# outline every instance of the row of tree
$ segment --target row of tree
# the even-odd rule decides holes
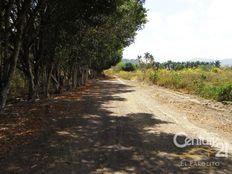
[[[221,65],[221,62],[219,61],[208,62],[200,61],[193,61],[179,62],[175,62],[170,60],[166,62],[163,63],[155,62],[154,56],[153,55],[149,53],[145,53],[144,56],[138,56],[137,59],[138,64],[139,62],[139,66],[141,69],[148,68],[162,69],[175,70],[181,70],[187,68],[196,68],[202,66],[214,67],[218,67],[218,69]]]
[[[61,92],[64,87],[75,88],[85,83],[88,77],[93,77],[98,73],[116,64],[121,60],[123,48],[132,43],[137,30],[141,29],[146,22],[146,10],[143,6],[145,0],[64,0],[1,0],[0,5],[0,102],[0,111],[4,108],[7,100],[7,96],[15,70],[17,69],[23,73],[28,86],[28,99],[33,100],[42,95],[48,97],[50,92]]]
[[[220,61],[209,62],[199,61],[192,61],[180,62],[166,61],[168,62],[160,63],[155,63],[155,67],[160,68],[164,68],[170,70],[181,70],[187,68],[197,68],[201,66],[208,67],[217,67],[219,68],[221,64]]]

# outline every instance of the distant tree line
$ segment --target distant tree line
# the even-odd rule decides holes
[[[28,87],[28,99],[33,100],[42,96],[48,97],[51,92],[60,92],[66,87],[70,89],[75,88],[85,83],[87,79],[116,64],[121,60],[123,48],[129,45],[133,42],[137,30],[141,29],[146,22],[146,10],[143,6],[145,0],[64,0],[1,0],[0,5],[0,104],[0,110],[3,109],[6,103],[8,94],[15,71],[20,72],[24,75]]]
[[[178,70],[181,70],[187,68],[197,68],[201,66],[210,67],[218,67],[218,69],[221,65],[221,63],[219,60],[211,62],[197,61],[191,61],[179,62],[175,62],[170,60],[166,62],[160,63],[155,61],[155,59],[153,55],[149,53],[145,53],[142,57],[140,54],[137,58],[138,65],[138,68],[142,69],[146,69],[150,68],[159,69]]]
[[[181,70],[187,68],[197,68],[201,66],[216,67],[220,68],[220,61],[211,62],[197,61],[192,61],[180,62],[169,61],[162,63],[156,62],[154,66],[155,68],[160,69],[177,70]]]
[[[191,61],[175,62],[170,60],[162,63],[158,62],[156,62],[154,56],[148,52],[143,55],[144,56],[139,55],[137,58],[130,61],[130,59],[122,60],[122,62],[117,65],[119,66],[117,66],[119,70],[129,71],[133,71],[139,68],[139,69],[143,70],[151,68],[152,69],[161,69],[176,70],[180,70],[188,68],[209,67],[207,68],[214,67],[221,68],[221,63],[219,60],[210,62],[200,61]]]

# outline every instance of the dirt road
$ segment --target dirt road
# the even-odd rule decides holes
[[[232,111],[231,106],[227,106],[194,97],[158,87],[142,85],[136,82],[130,82],[117,79],[105,79],[103,80],[92,81],[84,91],[73,91],[46,101],[40,101],[38,107],[34,107],[26,113],[34,114],[47,115],[44,118],[49,124],[39,131],[38,137],[30,139],[32,143],[13,150],[12,152],[0,160],[1,164],[0,169],[1,173],[33,173],[38,174],[42,173],[55,174],[86,174],[90,173],[95,174],[115,173],[119,174],[130,173],[146,174],[165,173],[232,173],[232,161],[231,157],[214,157],[218,151],[217,147],[221,147],[220,144],[213,147],[206,145],[197,145],[199,138],[215,137],[218,142],[227,142],[229,151],[232,146],[231,129]],[[182,132],[187,136],[182,135],[177,138],[180,145],[187,137],[191,137],[194,141],[194,145],[187,146],[183,148],[179,148],[174,144],[173,139],[176,134]]]

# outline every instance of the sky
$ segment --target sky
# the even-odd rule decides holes
[[[146,0],[145,7],[149,10],[147,14],[148,16],[148,22],[143,30],[138,31],[135,42],[124,50],[123,58],[135,59],[138,55],[142,55],[146,52],[152,53],[156,60],[161,62],[169,60],[178,61],[184,61],[199,58],[217,59],[219,60],[227,58],[232,58],[232,0]]]

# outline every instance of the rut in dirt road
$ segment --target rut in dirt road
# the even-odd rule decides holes
[[[216,151],[210,147],[205,146],[201,148],[211,149],[211,156],[204,152],[200,152],[204,162],[219,162],[219,166],[204,167],[194,166],[180,166],[181,162],[192,149],[196,148],[196,145],[181,149],[176,147],[173,143],[174,132],[172,133],[163,131],[163,128],[173,127],[175,124],[172,120],[162,119],[153,113],[150,109],[133,98],[136,92],[138,94],[137,88],[117,80],[109,79],[91,82],[91,86],[84,91],[75,91],[45,102],[41,102],[36,111],[42,114],[49,111],[50,117],[46,117],[49,122],[48,129],[41,130],[42,132],[32,143],[24,147],[16,149],[7,157],[1,159],[1,164],[0,169],[1,173],[33,173],[38,174],[42,173],[51,174],[55,174],[78,173],[82,174],[95,173],[137,173],[141,174],[164,173],[231,173],[232,167],[232,162],[230,158],[218,158],[214,157]],[[81,95],[81,97],[75,97]],[[58,110],[63,112],[57,112]]]

